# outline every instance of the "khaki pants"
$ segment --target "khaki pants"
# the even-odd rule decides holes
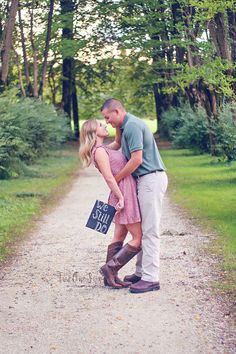
[[[136,270],[135,274],[142,277],[142,280],[154,282],[159,280],[159,270],[160,248],[160,223],[163,198],[167,188],[168,180],[166,173],[158,171],[157,172],[148,174],[138,178],[137,182],[138,196],[142,219],[142,251],[137,255]]]

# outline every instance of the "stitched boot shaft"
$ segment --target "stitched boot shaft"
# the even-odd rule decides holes
[[[105,265],[100,268],[101,272],[104,276],[106,279],[108,284],[113,287],[117,288],[116,277],[116,275],[119,269],[120,269],[132,259],[140,250],[140,248],[136,248],[132,246],[127,243],[118,253],[114,255],[112,259],[105,264]]]
[[[108,244],[107,251],[106,263],[110,261],[113,257],[115,254],[119,252],[123,245],[123,242],[119,241],[113,243],[109,245]],[[132,283],[127,281],[123,281],[119,278],[117,274],[116,273],[115,280],[117,284],[122,286],[123,287],[129,287]],[[105,277],[104,280],[104,284],[105,286],[109,286],[108,282],[107,281]]]
[[[119,252],[115,254],[111,260],[107,263],[107,265],[112,271],[116,271],[117,272],[119,270],[135,256],[140,250],[140,248],[137,248],[132,246],[127,243]]]
[[[120,241],[118,241],[113,243],[109,245],[108,244],[107,250],[106,263],[111,260],[116,253],[122,248],[123,244],[124,243]],[[104,284],[105,286],[109,286],[109,285],[105,277],[104,278]]]
[[[118,253],[123,246],[123,242],[115,242],[107,246],[107,252],[106,263],[111,260],[116,253]]]

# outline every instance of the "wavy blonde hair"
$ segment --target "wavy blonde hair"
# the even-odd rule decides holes
[[[80,134],[80,144],[79,155],[82,162],[83,167],[86,167],[90,165],[92,161],[92,149],[96,143],[96,139],[97,135],[96,136],[97,127],[97,123],[96,119],[90,119],[83,123]]]

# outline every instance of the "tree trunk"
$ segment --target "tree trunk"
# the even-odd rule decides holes
[[[69,118],[71,118],[71,105],[72,99],[71,101],[72,89],[72,59],[70,58],[65,58],[64,60],[63,58],[62,72],[63,76],[62,80],[62,103],[64,111],[68,114]]]
[[[190,40],[192,44],[189,44],[187,48],[187,55],[188,65],[191,67],[196,66],[201,64],[201,58],[199,54],[199,50],[193,43],[197,42],[196,41],[197,36],[198,32],[198,24],[195,24],[195,27],[192,26],[192,17],[191,17],[195,12],[194,8],[190,6],[186,6],[184,10],[183,17],[184,20],[186,37],[189,42]]]
[[[23,56],[24,70],[27,87],[26,92],[27,96],[31,96],[32,94],[32,86],[30,80],[30,75],[26,49],[24,32],[22,20],[21,13],[21,9],[19,9],[18,12],[19,23],[21,39],[21,43]]]
[[[211,37],[215,46],[217,54],[220,58],[225,59],[231,61],[231,55],[228,40],[228,35],[224,17],[225,15],[222,13],[217,13],[212,20],[210,20],[208,25]]]
[[[49,48],[51,37],[52,21],[54,5],[54,0],[50,0],[50,7],[48,17],[47,28],[47,32],[45,44],[44,55],[44,59],[42,69],[42,76],[39,89],[39,95],[41,96],[43,95],[43,91],[45,84],[46,77],[47,63]]]
[[[231,50],[231,54],[232,62],[235,63],[236,61],[236,13],[231,10],[229,10],[227,11],[228,17],[229,34],[230,46]],[[235,94],[236,92],[236,82],[233,82],[233,87]],[[234,69],[232,74],[233,74],[234,79],[236,79],[236,70]]]
[[[14,47],[13,50],[15,54],[16,61],[16,65],[18,70],[18,74],[19,82],[22,94],[25,98],[26,94],[23,83],[21,69],[20,63],[19,56],[16,50],[15,49]]]
[[[232,61],[235,63],[236,61],[236,13],[231,10],[228,10],[227,14],[228,14],[229,35],[230,40],[231,54]]]
[[[159,117],[161,117],[162,111],[162,102],[161,95],[159,91],[159,88],[157,83],[156,82],[153,86],[153,90],[155,105],[156,114],[157,126],[159,125]]]
[[[77,99],[76,84],[75,77],[73,77],[72,84],[72,104],[73,112],[74,130],[74,135],[76,140],[80,139],[79,138],[79,120],[78,103]]]
[[[157,126],[158,127],[161,120],[161,115],[164,110],[165,110],[166,102],[166,96],[162,91],[164,87],[164,85],[161,81],[157,83],[153,83],[153,91],[155,103]],[[157,77],[158,82],[161,79],[161,80],[165,81],[165,77],[166,75],[164,69],[159,67],[158,61],[161,59],[165,60],[165,57],[166,53],[164,50],[160,50],[159,44],[156,45],[158,46],[153,45],[153,52],[152,56],[153,62],[152,64],[155,72]],[[159,35],[154,33],[151,37],[152,41],[157,41],[155,42],[159,43],[161,39]]]
[[[9,18],[7,22],[6,27],[5,35],[3,41],[3,46],[2,63],[1,80],[3,85],[5,85],[7,80],[8,74],[10,57],[10,53],[12,45],[12,37],[15,24],[17,10],[18,8],[18,0],[12,0],[12,1],[9,14]]]
[[[155,103],[155,108],[156,112],[157,122],[158,132],[161,128],[161,121],[162,113],[170,108],[170,96],[163,93],[164,86],[165,85],[161,82],[158,83],[154,83],[153,87],[153,91]]]
[[[33,96],[37,98],[38,96],[38,64],[37,51],[36,47],[34,43],[33,30],[33,9],[29,9],[30,21],[30,40],[33,53],[33,76],[34,80],[33,91]]]
[[[3,30],[4,26],[3,21],[3,15],[4,17],[3,13],[0,12],[0,61],[2,64],[2,51],[3,39],[3,35],[4,31]]]
[[[218,113],[217,96],[215,92],[209,89],[207,85],[203,84],[203,80],[199,80],[195,82],[192,82],[190,86],[185,90],[190,104],[193,109],[199,104],[203,106],[210,120],[211,117],[217,118]],[[186,28],[185,30],[187,39],[191,41],[192,43],[196,42],[197,34],[198,36],[199,27],[197,23],[195,25],[192,29],[191,19],[191,15],[196,13],[194,7],[186,7],[184,10],[185,17],[184,21]],[[201,59],[198,48],[194,44],[190,44],[187,49],[187,58],[189,67],[193,67],[201,64]]]
[[[205,87],[201,88],[205,95],[205,106],[209,106],[208,113],[208,120],[210,126],[212,123],[211,121],[212,115],[215,120],[218,119],[217,102],[217,97],[216,93],[205,86]],[[210,151],[213,156],[216,154],[216,141],[215,136],[211,129],[209,131]]]
[[[50,64],[48,76],[48,83],[51,90],[52,96],[52,102],[55,106],[56,104],[56,82],[54,73],[53,68],[54,62],[50,63]]]
[[[2,48],[3,42],[3,20],[1,16],[0,18],[0,92],[1,92],[3,88],[1,80],[1,76],[3,57],[3,52]]]
[[[175,3],[171,5],[171,8],[173,20],[173,26],[172,33],[174,37],[180,36],[180,33],[178,33],[177,28],[177,24],[182,22],[182,16],[180,6],[178,2],[176,1]],[[184,61],[185,49],[182,47],[176,46],[176,63],[178,64],[182,64]]]
[[[62,105],[64,110],[68,115],[71,120],[71,107],[72,99],[71,101],[72,93],[72,58],[70,57],[63,58],[62,73],[63,74],[62,81]],[[62,33],[62,41],[71,40],[73,37],[73,15],[74,5],[72,0],[60,0],[61,8],[61,13],[66,20],[63,21],[62,26],[63,26]],[[67,17],[71,17],[70,19]]]

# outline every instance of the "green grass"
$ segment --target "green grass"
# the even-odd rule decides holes
[[[225,285],[231,289],[236,287],[236,161],[230,165],[214,160],[210,155],[195,155],[187,150],[162,150],[162,155],[168,170],[168,174],[170,177],[170,191],[175,201],[181,206],[190,210],[192,214],[201,220],[203,225],[209,227],[216,232],[218,236],[214,242],[214,249],[222,258],[222,266],[228,276]]]
[[[148,119],[141,119],[144,120],[149,127],[153,134],[154,133],[157,131],[157,123],[156,119],[152,120]],[[114,137],[115,135],[115,129],[109,124],[107,125],[109,134],[110,137]],[[84,120],[80,120],[79,124],[81,129],[81,127],[84,122]],[[104,122],[105,124],[105,119]]]
[[[30,166],[31,176],[8,180],[0,180],[0,261],[4,260],[11,250],[11,243],[23,236],[24,232],[32,226],[34,216],[38,216],[42,211],[46,200],[47,204],[54,198],[59,197],[59,189],[67,182],[72,179],[73,173],[78,166],[78,150],[69,146],[61,150],[51,152],[48,157],[41,158],[32,166]]]

